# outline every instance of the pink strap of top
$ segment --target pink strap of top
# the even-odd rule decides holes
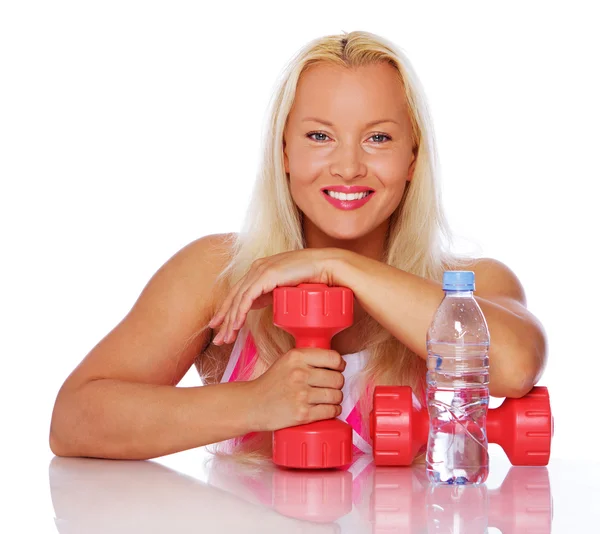
[[[249,330],[244,342],[244,345],[240,351],[238,347],[238,341],[237,339],[230,357],[230,362],[235,360],[235,365],[228,380],[229,382],[240,381],[247,381],[251,375],[257,358],[257,350],[252,336]],[[241,335],[240,331],[237,335]]]

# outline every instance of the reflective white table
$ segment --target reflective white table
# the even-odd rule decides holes
[[[512,467],[501,449],[493,443],[490,447],[490,473],[486,483],[478,486],[434,486],[428,483],[424,467],[376,467],[369,455],[356,456],[351,466],[342,470],[307,471],[282,469],[272,464],[256,469],[214,457],[202,448],[149,461],[122,461],[53,457],[49,466],[50,491],[57,530],[62,534],[82,533],[179,532],[264,532],[291,533],[300,532],[439,533],[505,533],[600,532],[600,463],[585,462],[583,454],[572,460],[552,459],[547,467]]]

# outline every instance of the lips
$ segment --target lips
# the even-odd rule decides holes
[[[349,194],[350,193],[359,193],[367,191],[374,191],[373,189],[366,186],[350,186],[334,185],[322,187],[321,191],[332,191]]]
[[[329,195],[325,192],[327,188],[321,189],[321,193],[328,202],[336,208],[344,211],[349,210],[354,210],[359,208],[366,204],[376,193],[368,188],[362,190],[372,191],[365,197],[361,199],[357,200],[343,200],[334,198]],[[363,192],[361,191],[339,191],[344,193]],[[337,189],[333,189],[334,191]]]

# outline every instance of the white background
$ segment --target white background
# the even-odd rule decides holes
[[[42,484],[27,487],[27,498],[43,498],[36,521],[52,530],[52,509],[45,480],[51,455],[47,441],[53,401],[64,379],[95,344],[124,317],[153,273],[180,248],[202,235],[238,230],[256,174],[267,103],[286,61],[311,38],[360,29],[384,36],[405,50],[426,90],[437,135],[445,207],[462,249],[501,260],[515,272],[525,287],[529,307],[545,326],[549,341],[549,364],[540,384],[549,388],[556,427],[551,457],[599,461],[597,420],[598,304],[597,244],[598,216],[599,36],[591,2],[398,2],[251,2],[230,3],[102,1],[4,2],[0,4],[0,107],[1,349],[5,381],[0,394],[3,423],[0,444],[9,471],[27,481],[42,475]],[[200,385],[192,369],[180,385]]]

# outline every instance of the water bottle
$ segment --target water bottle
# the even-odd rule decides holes
[[[443,288],[445,296],[436,312],[427,334],[427,407],[430,420],[426,460],[427,477],[433,484],[481,484],[487,479],[489,468],[488,444],[486,429],[486,419],[489,400],[489,332],[484,315],[473,295],[475,288],[474,272],[469,271],[445,271],[443,278]]]

